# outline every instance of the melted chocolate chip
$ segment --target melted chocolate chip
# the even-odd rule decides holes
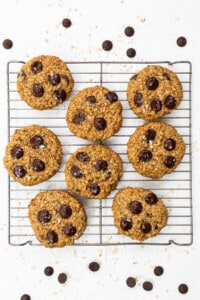
[[[169,109],[174,109],[176,106],[176,99],[172,96],[170,95],[166,97],[164,101],[164,105]]]
[[[88,266],[91,271],[94,272],[98,271],[100,267],[99,263],[95,262],[91,262]]]
[[[120,224],[121,228],[125,231],[127,231],[131,229],[133,225],[133,223],[132,219],[128,218],[122,218],[120,222]]]
[[[150,193],[146,195],[145,198],[144,197],[146,203],[150,205],[153,205],[157,203],[158,201],[158,200],[157,196],[153,193]]]
[[[164,72],[163,75],[167,80],[170,80],[170,75],[169,77],[168,73]]]
[[[94,183],[93,183],[89,185],[89,189],[92,195],[96,195],[95,196],[99,194],[100,192],[100,188],[98,184]]]
[[[108,166],[108,165],[107,161],[103,160],[98,160],[95,164],[94,166],[96,170],[100,172],[100,171],[104,171],[107,170]]]
[[[162,275],[164,271],[163,267],[159,266],[156,266],[154,269],[154,274],[157,276],[161,276]]]
[[[142,221],[140,228],[141,231],[145,234],[149,233],[151,231],[152,227],[150,223],[146,221]]]
[[[34,74],[36,74],[42,71],[43,70],[43,66],[42,62],[38,61],[34,62],[31,66],[31,69]]]
[[[84,121],[86,117],[84,113],[79,113],[75,115],[74,116],[72,120],[73,123],[77,125],[81,125]]]
[[[136,284],[136,279],[132,277],[128,277],[126,281],[127,286],[131,288],[133,288]]]
[[[136,107],[140,107],[143,103],[144,101],[142,93],[138,93],[138,91],[135,95],[134,99],[134,103]]]
[[[129,26],[125,28],[124,32],[126,36],[130,37],[134,35],[134,28]]]
[[[42,85],[40,84],[34,84],[32,88],[32,95],[36,97],[42,97],[44,93],[44,89]]]
[[[43,145],[44,147],[44,141],[42,137],[38,135],[33,136],[30,140],[30,143],[33,149],[38,149],[42,147]]]
[[[58,275],[58,279],[59,283],[64,284],[67,280],[67,275],[65,273],[61,273]]]
[[[141,150],[139,154],[139,160],[142,162],[148,162],[152,159],[153,155],[151,151],[147,150]]]
[[[13,172],[14,174],[17,178],[21,178],[25,177],[25,176],[27,172],[25,167],[23,166],[16,166],[13,168]]]
[[[133,48],[129,48],[128,50],[127,48],[126,55],[130,58],[132,58],[136,56],[136,50]]]
[[[173,156],[167,156],[164,162],[165,166],[168,168],[173,168],[175,166],[176,162],[176,158]]]
[[[87,101],[91,104],[95,104],[97,101],[96,97],[94,96],[89,96],[86,98],[86,102]]]
[[[128,207],[130,211],[134,214],[140,214],[142,211],[142,204],[138,201],[134,201],[130,202],[130,203]]]
[[[54,243],[58,242],[58,237],[57,233],[53,230],[48,230],[46,236],[47,239],[50,244],[54,244]]]
[[[116,93],[114,92],[108,92],[105,96],[106,98],[111,104],[117,101],[118,99],[118,97]]]
[[[50,221],[52,217],[52,216],[49,212],[49,211],[45,209],[38,212],[38,220],[39,220],[41,224],[45,224],[49,222],[50,222]]]
[[[44,273],[46,276],[50,276],[54,273],[54,269],[50,266],[47,266],[46,268],[45,266]]]
[[[68,205],[63,204],[62,206],[61,204],[60,210],[60,214],[62,217],[63,218],[69,218],[72,214],[72,210],[70,206]]]
[[[146,85],[147,89],[152,90],[156,90],[157,89],[159,85],[159,81],[154,77],[150,77],[152,78],[148,78],[146,82]]]
[[[185,37],[181,36],[182,37],[177,38],[177,45],[180,47],[184,47],[187,43],[187,39]]]
[[[65,235],[70,236],[72,236],[76,234],[76,227],[72,225],[74,224],[66,224],[63,228],[63,233],[64,231]]]
[[[152,141],[155,139],[156,135],[156,131],[152,129],[150,129],[146,131],[144,135],[147,142]]]
[[[176,141],[173,139],[169,138],[170,139],[166,139],[164,142],[164,147],[167,151],[171,151],[175,149],[176,145]]]
[[[68,28],[70,27],[72,23],[70,19],[66,18],[65,17],[62,21],[62,23],[63,27]]]
[[[20,299],[23,300],[31,300],[31,299],[30,295],[26,294],[23,294]]]
[[[54,91],[54,95],[55,99],[62,102],[66,99],[67,95],[64,89],[60,88],[59,88]]]
[[[153,288],[153,284],[151,282],[147,281],[146,280],[143,284],[143,289],[147,291],[151,291]]]
[[[83,172],[82,171],[78,166],[74,165],[72,165],[71,168],[71,175],[76,178],[81,178],[83,176]]]
[[[8,39],[5,39],[2,44],[5,49],[11,49],[13,47],[13,43],[12,40]]]
[[[94,121],[94,126],[96,129],[96,130],[100,131],[104,130],[107,126],[107,123],[105,119],[103,118],[95,118]]]
[[[188,286],[185,284],[180,284],[178,287],[178,291],[182,294],[186,294],[188,291]]]
[[[50,84],[54,86],[59,84],[61,80],[61,78],[59,74],[53,73],[49,75],[48,76],[48,80]]]
[[[32,163],[32,170],[37,171],[35,172],[40,172],[45,170],[45,164],[42,160],[38,159],[34,159]]]
[[[24,152],[22,148],[18,146],[14,146],[12,150],[11,149],[11,154],[12,158],[17,159],[21,158],[22,156],[23,158]]]
[[[86,152],[78,152],[76,155],[76,159],[81,162],[89,162],[90,160],[90,158]]]
[[[113,47],[113,45],[111,41],[109,40],[105,40],[102,44],[102,46],[103,50],[108,51],[112,49]]]
[[[151,104],[151,109],[156,112],[159,112],[162,108],[162,102],[157,98],[155,98],[152,100],[150,106]]]

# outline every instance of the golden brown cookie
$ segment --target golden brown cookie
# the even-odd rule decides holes
[[[45,128],[38,125],[31,125],[15,131],[11,139],[6,148],[4,159],[4,165],[8,172],[11,177],[18,182],[23,185],[31,186],[37,184],[46,180],[54,175],[58,170],[60,166],[60,162],[62,157],[62,151],[60,142],[56,135],[50,130]]]
[[[113,200],[112,209],[114,217],[114,224],[118,230],[119,234],[125,235],[131,238],[136,240],[143,241],[151,237],[156,236],[167,223],[168,217],[168,211],[161,199],[160,199],[153,193],[149,190],[141,188],[128,187],[119,191],[115,196]]]
[[[153,65],[149,65],[140,71],[134,76],[130,80],[128,84],[127,92],[127,96],[130,107],[137,116],[145,120],[151,120],[159,118],[166,114],[168,114],[178,107],[183,97],[182,87],[181,83],[176,74],[172,71],[166,68],[159,66]]]
[[[86,214],[84,209],[82,205],[78,200],[71,196],[68,192],[59,190],[52,190],[54,191],[41,192],[36,195],[31,201],[29,205],[28,215],[33,229],[36,237],[45,247],[63,247],[67,245],[73,244],[83,233],[86,227]]]
[[[75,193],[79,195],[84,197],[101,199],[107,196],[111,191],[115,189],[122,174],[122,162],[120,156],[108,147],[100,145],[91,145],[79,149],[74,153],[70,157],[66,164],[65,173],[66,182],[69,189]]]
[[[17,82],[17,88],[22,100],[24,100],[27,104],[33,108],[40,110],[49,109],[54,107],[66,100],[70,95],[73,88],[74,82],[73,78],[68,68],[64,62],[59,58],[55,56],[45,55],[41,55],[31,59],[21,67],[18,77]]]
[[[173,172],[181,161],[183,156],[185,152],[185,144],[182,138],[177,131],[173,126],[163,122],[150,122],[140,126],[139,126],[131,136],[128,142],[127,153],[128,151],[128,157],[133,166],[137,172],[144,176],[152,178],[160,178],[164,175]]]
[[[98,86],[94,86],[83,90],[75,95],[70,102],[67,113],[66,118],[68,126],[71,132],[77,136],[84,139],[91,141],[98,141],[106,139],[110,137],[116,133],[120,128],[122,121],[122,104],[118,101],[118,97],[116,93],[110,91],[106,88]]]

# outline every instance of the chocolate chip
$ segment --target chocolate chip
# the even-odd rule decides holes
[[[37,149],[42,148],[43,145],[44,147],[44,141],[42,137],[38,135],[33,136],[30,140],[30,143],[33,149]]]
[[[116,93],[114,92],[108,92],[105,96],[106,98],[111,104],[117,101],[118,99],[118,97]]]
[[[50,244],[54,244],[54,243],[58,242],[58,237],[57,233],[53,230],[48,230],[46,236],[47,239]]]
[[[149,141],[153,141],[155,139],[156,135],[156,131],[152,129],[150,129],[146,131],[144,136],[145,136],[146,141],[149,143]]]
[[[176,105],[176,99],[172,96],[170,95],[166,97],[164,101],[164,105],[169,109],[174,109]]]
[[[100,267],[99,263],[95,262],[91,262],[88,267],[89,267],[89,269],[93,272],[94,272],[98,271]]]
[[[60,214],[62,217],[63,218],[69,218],[72,214],[72,210],[70,206],[68,205],[63,204],[62,206],[61,204],[60,210]]]
[[[42,85],[40,84],[34,84],[32,88],[32,95],[36,97],[42,97],[44,93],[44,89]]]
[[[182,294],[184,294],[188,292],[188,286],[185,284],[180,284],[178,287],[178,291]]]
[[[152,159],[153,155],[151,151],[147,150],[141,150],[139,154],[139,160],[142,162],[148,162]]]
[[[176,41],[178,46],[180,47],[184,47],[187,43],[187,39],[184,37],[182,36],[176,39],[178,40]]]
[[[146,203],[150,205],[153,205],[157,203],[158,201],[158,200],[157,196],[153,193],[149,193],[144,197],[146,198],[144,198]]]
[[[151,102],[151,109],[156,112],[159,112],[162,108],[162,103],[158,98],[154,98]]]
[[[153,288],[153,284],[151,282],[147,281],[146,280],[143,284],[143,289],[147,291],[151,291]]]
[[[156,266],[154,269],[154,274],[157,276],[161,276],[162,275],[164,271],[163,267],[159,266]]]
[[[86,102],[87,101],[92,104],[95,104],[97,101],[95,96],[89,96],[86,98]]]
[[[14,174],[17,178],[21,178],[25,177],[25,176],[27,172],[25,167],[23,166],[16,166],[13,168],[13,172]]]
[[[54,95],[55,99],[61,101],[61,102],[65,100],[67,96],[67,95],[64,89],[60,88],[59,88],[54,91]]]
[[[58,279],[59,283],[64,284],[67,280],[67,275],[65,273],[61,273],[58,275]]]
[[[165,166],[168,168],[173,168],[175,166],[176,162],[176,158],[173,156],[167,156],[164,162]]]
[[[24,154],[24,152],[22,148],[17,146],[14,146],[12,150],[11,149],[11,154],[12,158],[17,159],[21,158]]]
[[[120,224],[121,228],[125,231],[127,231],[131,229],[133,225],[132,219],[128,218],[122,218],[120,222]]]
[[[100,192],[100,188],[98,184],[94,183],[93,183],[89,185],[89,189],[92,195],[96,195],[95,196],[99,194]]]
[[[130,203],[128,207],[130,211],[134,214],[140,214],[142,210],[142,204],[138,201],[134,201],[130,202]]]
[[[102,46],[103,50],[108,51],[112,49],[113,47],[113,45],[111,41],[109,40],[105,40],[102,44]]]
[[[64,18],[62,21],[62,23],[63,27],[67,28],[71,26],[72,24],[71,20],[67,18]]]
[[[42,160],[38,159],[34,159],[32,163],[32,170],[37,171],[35,172],[40,172],[45,170],[45,164]]]
[[[50,266],[47,266],[46,268],[45,266],[44,273],[46,276],[50,276],[54,273],[54,269]]]
[[[34,62],[31,66],[31,69],[34,74],[36,74],[42,71],[43,70],[43,66],[42,62],[38,61]]]
[[[170,75],[169,77],[168,73],[164,72],[163,75],[167,80],[170,80]]]
[[[72,165],[71,168],[71,175],[76,178],[81,178],[83,175],[83,173],[81,169],[76,165]]]
[[[45,209],[38,212],[38,220],[39,220],[41,224],[45,224],[49,222],[50,222],[50,221],[52,217],[52,216],[49,212],[49,211]]]
[[[127,286],[131,288],[133,288],[136,284],[136,279],[132,277],[128,277],[126,281]]]
[[[107,161],[103,160],[98,160],[95,164],[94,166],[96,170],[100,172],[100,171],[104,171],[107,170],[108,166],[108,165]]]
[[[140,226],[140,230],[145,234],[149,233],[151,231],[152,227],[150,223],[146,221],[142,221],[141,225]]]
[[[11,49],[13,47],[13,43],[12,40],[8,39],[5,39],[2,44],[5,49]]]
[[[147,89],[152,90],[156,90],[157,89],[159,85],[159,81],[154,77],[150,77],[152,78],[148,78],[146,82],[146,85]]]
[[[76,155],[76,159],[81,162],[89,162],[90,160],[90,158],[86,152],[78,152]]]
[[[61,75],[61,78],[65,80],[67,84],[68,86],[70,82],[68,76],[66,75]]]
[[[127,49],[126,53],[129,58],[132,58],[136,56],[136,50],[134,48],[131,48]]]
[[[71,236],[75,235],[76,231],[76,227],[74,226],[72,225],[74,224],[66,224],[63,228],[63,232],[66,234],[64,235]]]
[[[129,26],[125,28],[124,32],[126,36],[130,37],[134,35],[134,28]]]
[[[142,93],[138,93],[138,91],[135,95],[134,99],[134,103],[136,107],[140,107],[143,103],[144,101]]]
[[[94,126],[96,129],[96,130],[100,131],[104,130],[107,126],[107,123],[105,119],[103,118],[95,118],[94,121]]]
[[[31,297],[27,294],[23,294],[20,299],[23,300],[31,300]]]
[[[176,141],[173,139],[169,138],[170,139],[166,139],[164,142],[164,147],[167,151],[171,151],[175,149],[176,145]]]
[[[55,73],[51,73],[53,74],[48,75],[48,80],[50,84],[54,86],[60,83],[61,79],[60,75]]]
[[[84,121],[86,117],[84,113],[79,113],[75,115],[74,116],[72,120],[73,123],[77,125],[81,125]]]

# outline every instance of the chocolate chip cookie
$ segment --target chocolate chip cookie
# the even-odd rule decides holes
[[[159,118],[166,114],[168,114],[178,107],[183,97],[182,85],[176,74],[172,71],[166,68],[159,66],[153,65],[149,65],[132,77],[128,84],[127,92],[127,96],[130,107],[137,116],[145,120],[151,120]]]
[[[156,194],[155,194],[149,190],[142,188],[138,188],[128,187],[119,191],[115,196],[113,200],[112,207],[114,218],[114,224],[118,230],[119,234],[125,235],[131,238],[136,240],[143,241],[151,237],[156,236],[167,223],[168,217],[168,211],[161,199],[158,198]]]
[[[139,126],[131,136],[128,142],[128,146],[127,150],[129,159],[136,171],[142,175],[147,177],[154,178],[160,178],[164,175],[173,172],[181,161],[183,156],[185,152],[185,144],[182,138],[177,131],[172,125],[167,124],[163,122],[150,122],[140,126]]]
[[[55,56],[43,55],[35,57],[30,60],[22,66],[18,75],[17,84],[17,88],[21,98],[23,100],[30,106],[35,109],[41,110],[53,108],[67,99],[70,95],[73,88],[74,82],[73,78],[68,68],[64,62],[59,58]]]
[[[71,196],[68,192],[59,190],[52,190],[54,191],[41,192],[36,195],[34,199],[32,199],[29,205],[28,213],[30,221],[36,237],[45,247],[63,247],[67,245],[73,244],[83,233],[86,227],[86,214],[84,209],[82,205],[78,200]]]
[[[110,192],[116,188],[118,181],[122,175],[122,163],[121,159],[119,155],[109,148],[101,145],[91,145],[79,149],[74,153],[70,157],[66,164],[65,172],[66,182],[69,189],[75,193],[79,195],[84,197],[101,199],[107,196]]]
[[[60,142],[55,134],[50,130],[45,128],[38,125],[31,125],[15,131],[11,139],[6,148],[4,159],[4,165],[8,172],[11,177],[18,182],[23,185],[29,186],[37,184],[46,180],[51,177],[57,172],[59,168],[62,155],[62,151]]]
[[[122,121],[122,104],[118,101],[118,97],[115,92],[111,91],[106,88],[98,86],[87,88],[76,94],[70,102],[67,113],[66,118],[70,131],[79,137],[91,141],[98,141],[106,139],[110,137],[116,133],[120,128]]]

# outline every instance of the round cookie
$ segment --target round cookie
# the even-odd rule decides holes
[[[182,85],[176,74],[172,71],[166,68],[159,66],[153,65],[149,65],[143,69],[130,79],[127,90],[127,97],[130,107],[137,116],[145,120],[151,120],[160,118],[164,115],[172,112],[172,110],[176,109],[180,103],[183,97]]]
[[[30,186],[37,184],[46,180],[54,175],[58,170],[60,166],[60,162],[62,157],[62,150],[60,142],[56,135],[50,130],[45,128],[38,125],[31,125],[15,131],[11,139],[6,148],[4,159],[4,165],[8,172],[11,177],[18,182],[23,185]]]
[[[68,126],[71,132],[77,136],[84,139],[91,141],[100,141],[108,138],[115,134],[120,128],[122,121],[122,104],[118,101],[118,97],[116,93],[110,91],[106,88],[98,86],[87,88],[76,94],[70,102],[67,113],[66,118]]]
[[[177,131],[173,126],[163,122],[150,122],[138,127],[129,139],[127,149],[129,161],[130,161],[137,172],[144,176],[152,178],[160,178],[164,175],[173,172],[181,161],[183,156],[185,152],[185,144],[182,138]]]
[[[31,107],[35,109],[41,110],[53,108],[67,99],[70,95],[73,88],[74,82],[73,78],[68,68],[64,62],[59,58],[55,56],[45,55],[42,55],[35,57],[30,60],[22,66],[18,75],[17,83],[17,87],[20,97]]]
[[[78,200],[71,196],[68,192],[59,190],[52,190],[54,191],[41,192],[36,195],[31,201],[29,205],[28,211],[29,219],[35,234],[36,238],[46,247],[63,247],[67,245],[73,244],[83,233],[86,227],[86,214],[84,209],[82,205]]]
[[[112,205],[112,209],[114,217],[114,223],[117,229],[119,234],[125,235],[131,238],[136,240],[143,241],[151,237],[156,236],[167,223],[168,217],[168,211],[161,199],[160,199],[153,193],[149,190],[142,188],[136,188],[128,187],[119,191],[114,197]]]
[[[109,148],[101,145],[91,145],[79,149],[74,153],[70,157],[66,164],[65,173],[66,182],[69,189],[75,193],[79,195],[84,197],[101,199],[106,197],[110,192],[116,188],[118,181],[122,175],[122,163],[121,159],[119,155]]]

